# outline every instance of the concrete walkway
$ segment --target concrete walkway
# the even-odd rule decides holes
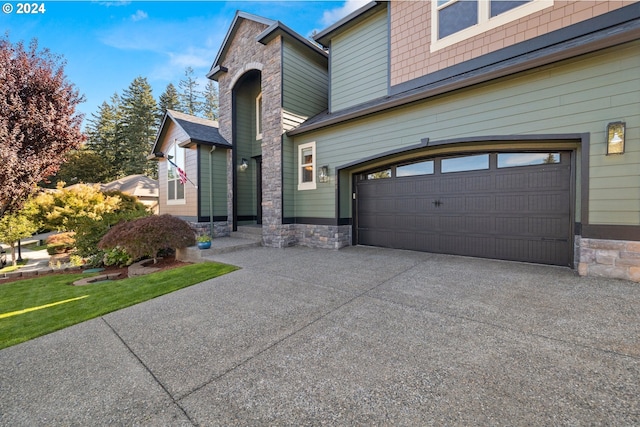
[[[242,266],[241,270],[1,351],[0,361],[0,425],[23,426],[50,425],[123,425],[178,426],[205,425],[640,425],[640,285],[611,279],[579,278],[570,269],[373,248],[357,247],[334,251],[299,248],[280,249],[254,248],[216,256],[219,260]]]

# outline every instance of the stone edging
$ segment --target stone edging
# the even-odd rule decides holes
[[[133,264],[128,267],[128,276],[129,278],[148,274],[159,271],[161,268],[151,267],[147,267],[146,265],[154,261],[151,259],[147,259],[140,261]],[[160,259],[162,258],[157,258]]]
[[[101,275],[85,278],[73,282],[72,286],[82,286],[107,280],[111,280],[119,278],[121,275],[121,273],[110,273],[112,274]]]

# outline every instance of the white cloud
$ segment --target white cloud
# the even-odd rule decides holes
[[[323,15],[321,19],[322,24],[328,27],[356,10],[370,2],[367,0],[346,0],[343,6],[329,10],[324,11]]]
[[[114,1],[98,1],[97,3],[103,6],[109,7],[116,6],[114,7],[130,5],[131,1],[123,0],[118,0]]]
[[[135,14],[133,15],[131,15],[131,20],[135,22],[148,18],[148,14],[142,10],[137,10]]]
[[[168,52],[171,66],[178,67],[182,70],[187,67],[197,68],[210,66],[213,60],[210,56],[209,52],[202,49],[198,49],[190,47],[186,51],[182,51],[178,53],[172,52]]]

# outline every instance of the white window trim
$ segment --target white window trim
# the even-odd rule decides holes
[[[169,183],[175,181],[177,190],[177,185],[181,185],[178,178],[172,179],[174,180],[169,180],[169,171],[173,166],[167,161],[166,179],[167,187],[167,192],[166,197],[167,205],[186,205],[186,187],[184,190],[184,197],[180,199],[169,199]],[[186,150],[180,147],[176,144],[172,144],[167,151],[167,153],[175,153],[176,155],[174,159],[177,157],[178,153],[182,153],[183,158],[183,162],[185,173],[186,171]],[[172,159],[178,166],[180,163]]]
[[[490,19],[489,1],[485,0],[478,0],[479,5],[478,18],[479,22],[475,25],[438,40],[438,10],[446,6],[446,4],[439,7],[436,0],[431,2],[432,6],[431,11],[431,38],[430,51],[432,53],[493,29],[524,17],[554,5],[554,0],[533,0],[532,2],[525,4],[503,13]]]
[[[262,118],[261,104],[262,98],[262,92],[260,92],[256,98],[256,103],[255,101],[256,107],[256,140],[261,140],[262,138],[261,126]]]
[[[316,141],[307,143],[298,146],[298,159],[297,163],[298,183],[298,190],[313,190],[317,188],[316,179]],[[303,175],[302,170],[303,165],[308,165],[302,163],[303,158],[302,154],[303,150],[311,147],[312,151],[312,182],[302,182]]]

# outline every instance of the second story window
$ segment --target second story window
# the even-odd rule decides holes
[[[512,21],[516,20],[553,5],[553,0],[438,0],[433,2],[432,15],[432,39],[431,48],[432,52]]]

